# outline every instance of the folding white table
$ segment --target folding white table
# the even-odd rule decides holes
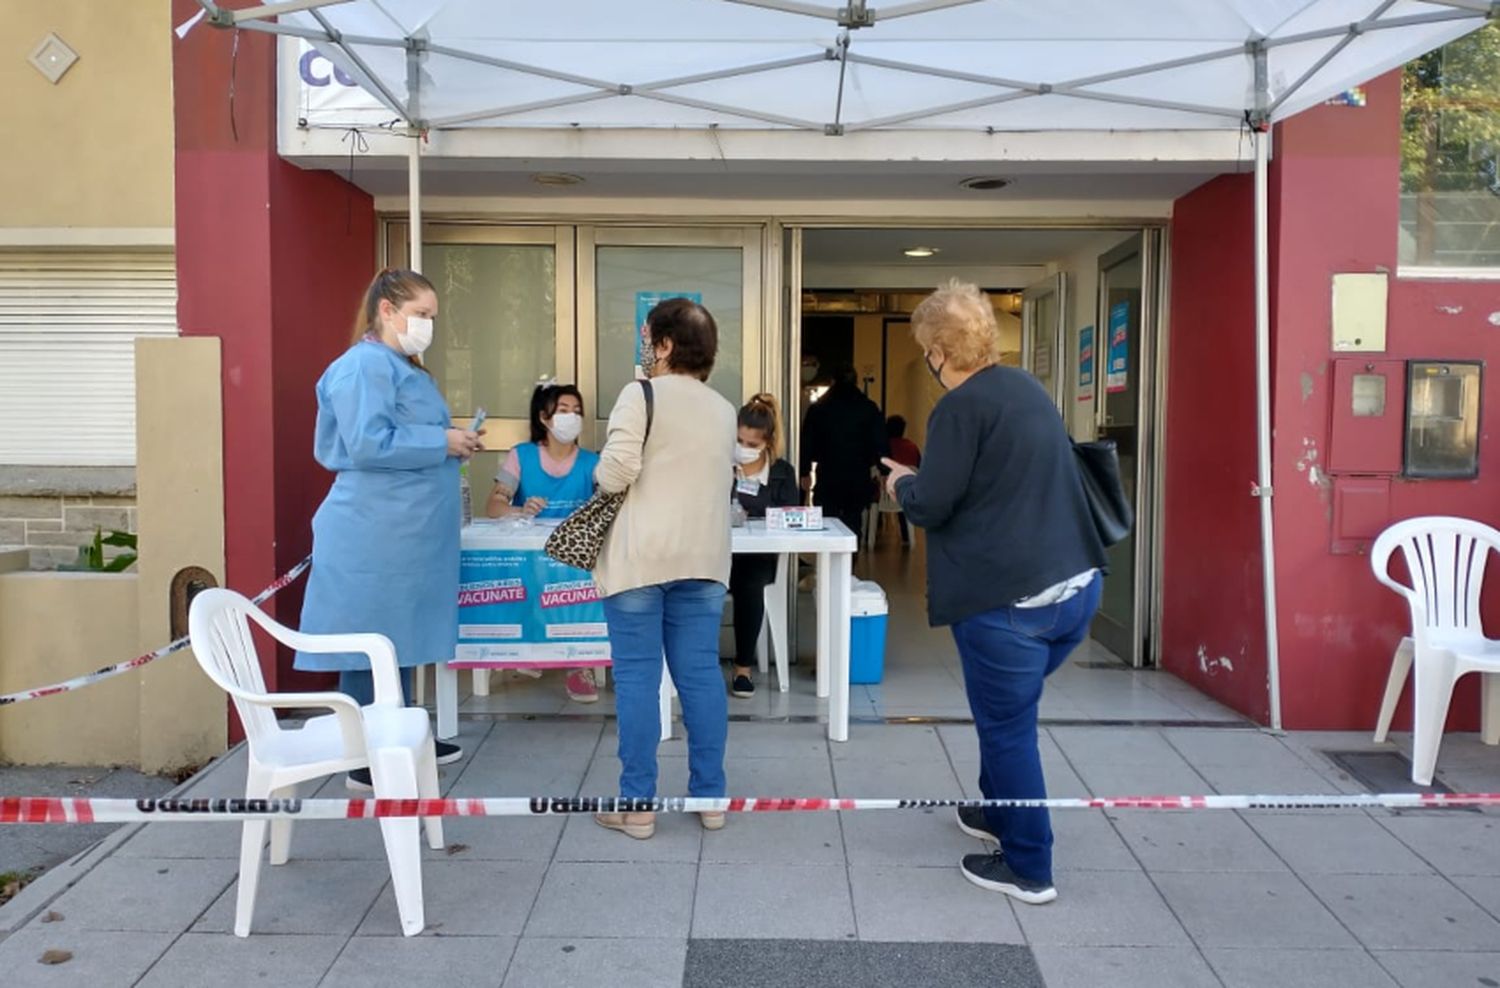
[[[849,664],[852,561],[858,538],[837,519],[827,519],[822,531],[792,532],[770,532],[763,521],[752,521],[745,527],[732,530],[732,551],[737,554],[815,555],[817,559],[817,697],[829,699],[828,736],[833,741],[847,741],[849,714]],[[541,526],[501,531],[482,522],[464,528],[463,547],[541,551],[551,529]],[[437,737],[450,738],[457,734],[458,670],[447,663],[438,663],[436,677]],[[664,668],[662,694],[663,713],[662,724],[663,738],[671,737],[671,680]],[[486,668],[507,668],[510,664],[496,660]],[[783,632],[782,641],[796,641],[794,636]]]

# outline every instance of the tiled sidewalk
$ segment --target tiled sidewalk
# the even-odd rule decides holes
[[[71,889],[44,880],[1,911],[0,977],[8,988],[36,985],[470,985],[885,984],[1111,986],[1491,986],[1500,979],[1500,813],[1466,811],[1128,812],[1067,811],[1054,814],[1060,899],[1047,907],[1024,907],[966,884],[954,864],[980,845],[959,833],[947,811],[734,816],[725,831],[705,834],[692,817],[663,816],[654,839],[640,843],[599,828],[587,817],[447,821],[448,851],[428,853],[425,871],[428,932],[417,939],[401,939],[375,823],[300,823],[288,866],[263,870],[254,937],[231,936],[238,827],[220,824],[157,824],[122,832],[70,871]],[[1043,736],[1046,771],[1055,794],[1359,791],[1322,752],[1371,748],[1364,735],[1271,735],[1251,728],[1053,727]],[[829,745],[821,723],[732,723],[729,790],[736,795],[948,796],[975,793],[976,746],[969,726],[855,724],[848,744]],[[444,771],[453,795],[607,794],[616,782],[611,721],[466,719],[466,760]],[[1455,789],[1500,790],[1500,752],[1454,735],[1443,748],[1444,780]],[[243,758],[235,753],[212,766],[192,787],[192,795],[236,795],[243,782]],[[663,745],[661,792],[683,792],[687,767],[681,740]],[[72,960],[52,967],[37,963],[48,949],[71,951]],[[345,795],[336,779],[321,794]]]

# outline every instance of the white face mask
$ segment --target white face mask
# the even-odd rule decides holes
[[[742,465],[748,465],[753,463],[760,459],[763,453],[762,449],[750,447],[737,443],[735,453],[736,461]]]
[[[582,416],[578,413],[566,412],[558,412],[553,416],[548,430],[554,438],[563,443],[570,443],[576,440],[581,433],[583,422]]]
[[[404,353],[410,356],[421,355],[431,344],[433,339],[434,325],[432,318],[417,316],[406,316],[407,332],[397,332],[397,340]]]

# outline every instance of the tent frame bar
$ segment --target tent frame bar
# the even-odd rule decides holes
[[[1500,19],[1500,3],[1483,0],[1433,0],[1450,9],[1379,20],[1393,0],[1383,0],[1373,13],[1361,21],[1275,38],[1256,38],[1239,45],[1059,83],[1028,83],[862,56],[851,51],[848,30],[876,22],[966,5],[976,0],[915,0],[880,11],[859,0],[841,8],[821,7],[795,0],[725,0],[721,1],[839,22],[844,27],[834,46],[815,54],[643,84],[613,83],[444,46],[432,46],[423,38],[373,38],[343,34],[332,27],[318,8],[347,0],[295,0],[253,8],[262,16],[309,10],[323,28],[323,32],[249,17],[250,11],[229,11],[212,0],[198,0],[214,26],[264,31],[337,46],[363,74],[382,100],[415,128],[446,127],[616,96],[635,96],[765,123],[834,136],[877,129],[1034,96],[1055,95],[1239,120],[1247,118],[1257,124],[1273,118],[1279,109],[1355,38],[1367,32],[1479,18]],[[826,60],[840,60],[839,87],[841,93],[849,63],[1008,88],[1013,92],[847,124],[842,121],[842,98],[831,122],[823,123],[735,107],[664,92],[668,89]],[[352,50],[353,45],[409,48],[415,44],[456,59],[592,88],[595,92],[423,121],[381,84]],[[1093,91],[1087,87],[1225,58],[1264,55],[1269,49],[1337,37],[1344,39],[1273,102],[1237,110]]]

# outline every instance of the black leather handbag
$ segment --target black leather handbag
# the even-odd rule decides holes
[[[1084,443],[1073,443],[1085,494],[1096,529],[1105,546],[1112,546],[1123,540],[1130,532],[1134,522],[1134,512],[1123,485],[1120,470],[1116,442],[1107,439]]]

